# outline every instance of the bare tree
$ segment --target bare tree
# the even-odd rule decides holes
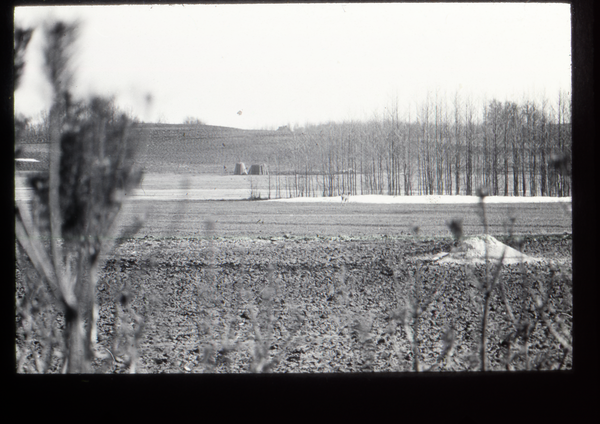
[[[543,98],[540,108],[539,131],[539,164],[540,186],[540,196],[548,196],[548,150],[550,145],[549,138],[549,133],[547,100]]]
[[[413,167],[413,163],[415,160],[413,153],[413,140],[412,136],[415,132],[410,130],[412,126],[411,115],[411,109],[409,104],[408,113],[408,122],[406,126],[405,139],[405,152],[403,165],[404,179],[404,185],[405,195],[410,195],[413,191],[412,181],[413,177],[412,171]]]
[[[460,98],[457,90],[454,97],[454,147],[454,163],[455,185],[455,194],[460,195],[461,177],[461,172],[463,149],[462,137],[463,129]]]
[[[465,176],[466,195],[470,196],[474,193],[473,189],[474,167],[474,142],[476,130],[474,116],[474,111],[471,98],[467,98],[465,101],[465,135],[466,153]]]
[[[189,116],[184,119],[183,124],[188,125],[206,125],[205,122],[195,117]]]
[[[561,90],[558,96],[557,117],[557,149],[558,151],[553,159],[554,167],[558,175],[558,195],[562,197],[570,195],[570,181],[569,172],[571,152],[571,105],[570,96],[565,92]]]

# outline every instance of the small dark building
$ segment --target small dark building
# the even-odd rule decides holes
[[[248,173],[244,163],[237,163],[235,166],[234,174],[237,175],[247,175]]]
[[[266,164],[263,164],[259,165],[255,164],[250,167],[250,169],[248,173],[250,175],[268,175],[268,169]]]

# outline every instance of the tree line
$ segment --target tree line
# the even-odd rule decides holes
[[[553,196],[566,197],[571,195],[570,162],[572,144],[571,129],[571,101],[569,93],[560,90],[553,103],[545,99],[501,102],[495,99],[476,103],[470,98],[461,98],[457,93],[449,99],[431,95],[419,104],[414,104],[401,116],[398,102],[387,109],[386,115],[366,122],[342,122],[311,125],[286,132],[286,136],[273,151],[264,154],[272,178],[269,187],[274,189],[274,197],[338,196],[342,194],[433,195],[474,195],[478,188],[485,188],[490,195],[511,196]],[[49,133],[49,120],[46,112],[37,126],[23,122],[18,136],[22,143],[46,141]]]
[[[352,122],[311,125],[294,131],[293,145],[281,149],[276,168],[284,167],[291,170],[285,178],[286,195],[290,197],[305,196],[337,196],[343,194],[434,195],[474,195],[478,188],[486,189],[489,195],[510,196],[571,196],[570,163],[572,142],[571,133],[571,100],[568,92],[560,91],[555,102],[551,105],[548,99],[501,102],[495,99],[483,103],[478,108],[470,98],[462,99],[457,93],[450,101],[430,96],[401,117],[397,103],[387,110],[387,116],[367,122]]]

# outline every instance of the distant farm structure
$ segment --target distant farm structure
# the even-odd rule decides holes
[[[248,170],[246,169],[245,164],[240,162],[235,165],[234,174],[237,175],[246,175],[248,174]]]
[[[269,175],[267,164],[254,164],[247,168],[244,163],[240,162],[235,165],[234,174],[237,175]]]
[[[266,164],[262,164],[258,165],[259,164],[253,164],[250,168],[248,174],[251,175],[268,175],[268,169]]]

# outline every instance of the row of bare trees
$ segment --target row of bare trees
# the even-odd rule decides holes
[[[385,117],[366,123],[352,122],[315,125],[295,131],[293,145],[282,150],[276,161],[292,171],[285,180],[286,196],[336,196],[342,194],[386,194],[393,195],[430,194],[458,194],[473,195],[477,187],[485,187],[491,195],[516,196],[569,196],[571,192],[569,168],[571,149],[571,102],[569,94],[561,91],[553,105],[546,98],[539,101],[525,100],[521,103],[492,100],[481,103],[480,108],[470,99],[461,99],[457,93],[450,102],[437,96],[430,96],[420,104],[412,108],[401,118],[397,104],[390,108]]]
[[[571,196],[569,164],[571,153],[571,102],[569,93],[561,91],[552,103],[546,99],[501,102],[496,100],[476,102],[471,98],[462,98],[457,94],[449,98],[431,94],[419,104],[413,104],[401,115],[398,100],[387,111],[385,116],[366,122],[329,123],[297,129],[266,157],[272,177],[268,184],[275,197],[338,196],[342,194],[387,194],[391,195],[434,194],[473,195],[478,187],[485,187],[491,195],[514,196]],[[27,130],[21,131],[23,142],[47,139],[49,131],[47,115],[38,126],[26,125]]]

